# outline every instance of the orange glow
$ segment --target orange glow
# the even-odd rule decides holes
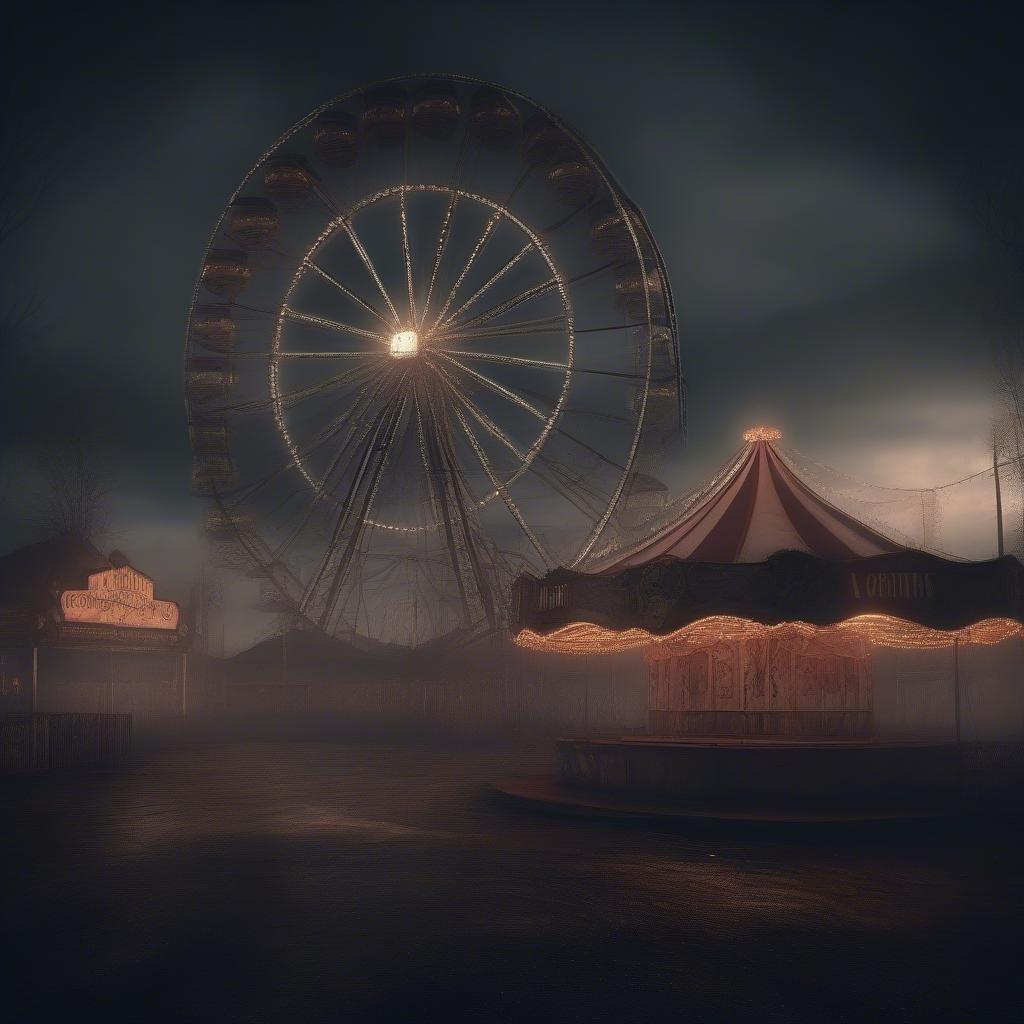
[[[776,428],[761,425],[751,428],[744,432],[743,438],[747,443],[764,442],[772,442],[781,440],[782,436],[781,431]]]
[[[64,621],[116,625],[125,627],[173,630],[178,627],[179,609],[174,602],[155,600],[152,580],[130,567],[126,566],[103,571],[89,576],[87,591],[63,591],[60,600]]]
[[[830,627],[817,627],[804,622],[792,622],[768,626],[745,619],[728,616],[710,616],[663,636],[657,636],[643,629],[614,630],[584,622],[571,623],[544,636],[526,628],[514,638],[518,645],[531,650],[576,654],[611,653],[646,647],[649,660],[659,660],[712,647],[723,642],[760,639],[783,641],[820,653],[849,653],[866,643],[901,649],[946,648],[954,643],[991,645],[1022,634],[1024,627],[1015,620],[1003,618],[986,619],[967,627],[947,631],[934,629],[888,615],[871,614],[853,617]]]

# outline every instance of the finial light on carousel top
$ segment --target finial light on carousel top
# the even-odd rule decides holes
[[[753,427],[745,431],[742,438],[748,443],[765,442],[773,442],[781,440],[782,435],[780,430],[773,427],[761,425]]]

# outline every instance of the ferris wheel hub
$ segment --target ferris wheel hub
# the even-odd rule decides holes
[[[419,336],[415,330],[405,330],[393,334],[390,341],[390,354],[395,358],[408,358],[418,355],[419,345]]]

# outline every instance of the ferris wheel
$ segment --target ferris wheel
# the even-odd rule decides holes
[[[643,216],[618,187],[591,147],[563,121],[520,94],[465,77],[416,76],[388,81],[337,98],[301,120],[264,153],[233,195],[205,251],[188,323],[184,371],[196,489],[211,497],[209,532],[216,543],[262,580],[269,604],[329,633],[369,632],[396,591],[380,565],[422,565],[432,622],[468,629],[501,626],[508,597],[507,577],[528,564],[539,570],[583,563],[629,497],[636,477],[652,472],[659,452],[682,427],[682,390],[674,313],[663,261]]]

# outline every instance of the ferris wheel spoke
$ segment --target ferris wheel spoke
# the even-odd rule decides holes
[[[537,460],[551,468],[551,472],[558,477],[568,475],[555,460],[538,450],[530,453],[523,452],[493,420],[482,410],[473,401],[443,369],[439,367],[439,371],[451,392],[455,397],[488,433],[510,450],[529,470],[581,511],[594,523],[600,514],[580,504],[580,500],[547,477],[537,464]]]
[[[459,196],[458,191],[453,191],[448,203],[442,224],[438,242],[435,252],[433,266],[421,318],[419,322],[421,326],[426,322],[440,267],[449,238]]]
[[[300,604],[300,611],[305,612],[308,608],[321,584],[328,567],[331,562],[355,504],[358,493],[366,477],[371,462],[380,449],[379,443],[386,432],[389,417],[389,413],[393,413],[393,403],[389,403],[376,414],[369,427],[373,437],[372,443],[364,446],[358,467],[348,488],[345,498],[341,503],[327,547],[317,569],[303,595]],[[339,579],[336,573],[331,589],[335,592]],[[329,616],[326,615],[321,618],[321,626]]]
[[[537,464],[537,460],[550,465],[557,476],[560,464],[540,451],[536,451],[536,459],[531,459],[535,454],[535,450],[526,453],[484,412],[452,377],[439,367],[438,369],[445,383],[471,416],[492,436],[506,446],[509,451],[525,466],[552,487],[573,505],[578,505],[575,501],[542,473]],[[598,514],[586,509],[580,509],[595,522]]]
[[[454,409],[456,418],[477,458],[491,483],[506,505],[510,513],[524,534],[547,565],[552,566],[556,564],[546,549],[529,526],[504,484],[494,472],[483,449],[460,409]]]
[[[451,493],[459,508],[459,515],[467,524],[472,517],[471,507],[481,507],[484,502],[476,492],[463,468],[463,461],[458,457],[454,443],[455,435],[453,420],[453,411],[447,402],[443,401],[439,390],[430,395],[428,400],[433,408],[431,419],[434,427],[438,449],[442,456],[441,468],[451,483]],[[464,504],[468,497],[469,505]]]
[[[495,391],[526,410],[545,422],[549,419],[519,396],[484,375],[480,374],[439,350],[436,355],[441,356],[490,389]],[[624,473],[626,468],[562,427],[557,423],[553,423],[552,428],[555,432],[596,456],[613,468]],[[527,392],[540,399],[544,397],[534,392]]]
[[[287,319],[307,325],[343,334],[369,338],[382,343],[386,341],[386,336],[378,332],[370,331],[337,321],[302,312],[285,305],[282,309],[282,315]],[[286,356],[290,353],[280,353]]]
[[[293,502],[301,492],[296,489],[291,490],[272,507],[266,511],[264,518],[268,521],[273,521],[276,516],[289,504]],[[287,518],[292,518],[293,514]]]
[[[560,362],[543,360],[492,353],[446,349],[437,349],[448,356],[463,359],[473,359],[520,367],[540,369],[559,373],[586,374],[611,377],[624,380],[641,381],[646,380],[645,374],[631,373],[578,366]]]
[[[635,424],[635,418],[624,416],[595,409],[582,408],[575,405],[567,404],[563,411],[566,416],[586,417],[604,423],[629,426]]]
[[[339,417],[320,432],[318,436],[302,450],[296,449],[290,458],[237,495],[235,501],[239,505],[251,500],[260,491],[290,470],[298,466],[301,460],[307,458],[324,445],[343,428],[345,421],[344,417]]]
[[[449,391],[470,413],[484,429],[509,450],[520,462],[524,464],[530,460],[530,455],[522,450],[472,399],[459,385],[442,366],[435,367]]]
[[[580,502],[584,503],[587,507],[578,506],[594,523],[598,520],[606,504],[600,490],[593,486],[593,473],[589,467],[581,469],[579,464],[572,468],[553,456],[542,453],[541,462],[559,482],[560,492],[568,498],[570,492]]]
[[[469,257],[448,294],[430,330],[436,330],[444,320],[446,314],[467,275],[469,274],[479,255],[493,235],[494,231],[503,215],[503,210],[496,210],[489,217],[483,231],[472,250]]]
[[[592,508],[585,497],[578,493],[578,488],[574,487],[558,462],[539,454],[538,458],[530,465],[529,470],[533,476],[542,482],[545,486],[578,511],[592,524],[597,522],[600,513]]]
[[[400,213],[403,254],[406,274],[409,309],[409,323],[414,325],[418,322],[417,317],[411,253],[409,238],[406,196],[406,189],[403,187],[399,194],[400,200]]]
[[[576,368],[564,363],[512,356],[502,354],[446,349],[440,349],[444,354],[450,357],[460,359],[473,359],[506,365],[540,369],[557,372],[564,374]]]
[[[559,287],[559,278],[552,277],[541,283],[519,293],[508,300],[476,316],[459,326],[466,328],[472,328],[504,314],[521,305],[536,298],[542,297]]]
[[[459,584],[460,595],[463,599],[464,622],[471,626],[473,619],[468,602],[468,592],[463,575],[462,557],[454,539],[456,528],[461,535],[462,550],[468,563],[471,577],[488,622],[493,626],[495,619],[494,601],[490,585],[482,565],[478,549],[481,540],[471,506],[481,504],[473,494],[462,472],[453,448],[451,422],[446,408],[435,403],[435,395],[428,393],[427,401],[431,416],[432,429],[428,434],[428,442],[432,452],[431,461],[436,470],[443,498],[442,507],[447,538],[453,538],[449,548],[452,569]]]
[[[606,332],[628,330],[637,328],[648,327],[646,321],[632,323],[611,325],[600,327],[581,328],[577,327],[574,332],[577,334],[601,333]]]
[[[447,490],[445,483],[447,476],[443,469],[436,429],[427,430],[424,425],[424,419],[419,399],[418,390],[414,390],[414,402],[418,436],[421,446],[421,453],[436,526],[443,534],[462,609],[464,623],[470,625],[471,617],[468,595],[460,566]],[[428,393],[425,400],[433,428],[433,407]]]
[[[557,278],[553,277],[520,293],[508,300],[481,313],[458,326],[463,329],[472,328],[504,314],[526,302],[544,295],[561,286],[575,285],[596,278],[616,265],[613,261],[562,282]]]
[[[540,236],[546,240],[562,228],[570,223],[582,212],[588,208],[590,202],[583,202],[568,213],[548,225],[540,232]]]
[[[366,299],[350,289],[307,256],[303,261],[304,265],[315,272],[323,279],[340,291],[349,299],[368,312],[390,330],[393,326],[391,322],[387,320],[386,316]]]
[[[387,358],[387,353],[383,352],[378,353],[361,351],[340,351],[320,352],[300,351],[302,352],[289,351],[276,353],[276,358],[283,360],[330,360],[339,359],[382,360]]]
[[[557,313],[552,316],[544,316],[526,321],[519,321],[509,324],[501,324],[494,327],[483,327],[462,331],[457,328],[435,336],[431,339],[432,347],[446,350],[445,346],[464,342],[485,341],[489,338],[518,338],[532,335],[565,334],[568,329],[568,317],[563,313]]]
[[[279,590],[288,595],[293,591],[301,590],[301,584],[288,566],[279,566],[281,575],[285,578],[283,582],[274,575],[273,557],[267,544],[254,531],[236,528],[235,540],[252,565],[262,570],[268,570],[268,574]],[[213,499],[222,516],[228,517],[234,514],[234,506],[225,505],[220,494],[214,489]]]
[[[554,429],[557,433],[595,456],[612,468],[622,473],[626,473],[626,466],[622,465],[581,439],[572,434],[555,423]]]
[[[347,384],[373,375],[378,367],[357,367],[344,373],[327,378],[323,381],[298,390],[281,394],[279,400],[282,409],[291,408],[308,398],[334,390]]]
[[[491,237],[500,220],[508,213],[507,207],[517,194],[532,172],[533,166],[527,166],[520,174],[509,194],[504,206],[497,206],[489,218],[481,235],[473,249],[469,258],[451,289],[431,329],[436,330],[445,323],[457,317],[458,313],[454,314],[446,320],[445,315],[469,272]],[[461,309],[468,308],[482,294],[518,262],[532,248],[532,244],[528,244],[491,278]]]
[[[434,423],[440,427],[436,432],[435,440],[442,468],[451,484],[451,492],[458,515],[462,536],[477,592],[488,622],[492,628],[496,624],[494,598],[491,587],[481,561],[478,548],[480,542],[475,518],[466,503],[467,496],[473,504],[479,506],[480,502],[473,494],[462,472],[454,451],[450,418],[445,407],[441,407],[440,411],[434,411]],[[457,558],[453,562],[453,566],[458,572]],[[432,396],[427,397],[433,406]]]
[[[465,374],[493,392],[500,395],[509,401],[546,423],[550,418],[514,392],[488,377],[472,369],[442,350],[438,350],[435,354],[455,366]]]
[[[358,386],[364,389],[359,395],[351,409],[344,411],[319,430],[305,448],[300,448],[289,442],[289,448],[295,464],[299,464],[330,441],[348,425],[350,435],[358,430],[363,415],[376,401],[392,379],[389,366],[382,374],[377,367],[372,367],[370,371],[357,375],[354,370],[350,376],[350,380],[358,380]],[[317,486],[311,476],[306,476],[312,486]],[[364,390],[375,381],[376,385],[368,390]]]
[[[507,448],[527,469],[581,512],[594,524],[601,514],[586,504],[586,498],[574,494],[572,485],[575,481],[565,481],[571,475],[555,460],[540,451],[523,452],[514,442],[484,411],[479,408],[442,367],[436,367],[455,398],[488,433]],[[538,464],[538,460],[548,468],[556,480],[551,479]],[[562,483],[557,482],[559,477],[564,478]]]
[[[260,308],[242,303],[236,299],[231,302],[231,311],[242,310],[248,313],[257,314],[254,317],[238,318],[246,320],[257,320],[262,317],[267,316],[274,316],[274,310]]]
[[[464,313],[506,274],[516,266],[533,248],[532,242],[524,246],[494,274],[465,302],[454,312],[447,317],[438,325],[438,329],[442,330],[450,324],[457,321],[460,316]]]
[[[334,436],[344,428],[347,416],[339,416],[319,432],[317,436],[303,449],[295,448],[291,453],[292,457],[251,485],[234,499],[237,506],[251,500],[260,491],[290,470],[298,466],[302,460],[307,458],[330,441]],[[342,382],[350,382],[369,376],[365,368],[360,368],[333,379],[336,385],[340,386]],[[279,397],[283,408],[288,397],[301,395],[300,391]],[[367,382],[359,381],[360,386]]]
[[[391,450],[398,428],[405,415],[408,402],[407,396],[403,395],[391,405],[397,407],[388,418],[380,446],[373,444],[372,449],[378,456],[365,490],[360,512],[340,560],[334,571],[324,610],[320,618],[320,626],[325,629],[332,618],[341,586],[347,579],[352,558],[366,531],[381,477],[388,463]]]
[[[393,318],[393,322],[396,329],[401,328],[401,319],[368,252],[363,244],[350,219],[346,216],[342,218],[341,224],[352,245],[384,300]]]
[[[419,386],[414,385],[412,396],[420,457],[426,483],[426,489],[434,515],[434,526],[440,526],[440,510],[438,506],[433,483],[433,477],[431,469],[423,420],[422,409],[419,398]]]
[[[305,453],[310,455],[315,448],[323,446],[348,423],[349,433],[320,479],[314,483],[314,497],[298,527],[282,542],[279,551],[282,556],[306,529],[317,507],[327,497],[327,484],[330,478],[340,467],[343,472],[350,462],[355,450],[373,428],[374,420],[363,421],[362,417],[372,408],[389,381],[385,379],[380,381],[372,393],[362,395],[351,411],[339,417],[321,433],[322,437]]]
[[[315,193],[328,208],[335,213],[337,222],[343,229],[360,259],[380,293],[392,315],[395,326],[400,328],[401,320],[389,294],[384,286],[369,254],[362,242],[349,215],[342,213],[337,205],[321,186],[317,185],[313,187]]]
[[[455,162],[453,166],[450,181],[451,186],[449,199],[435,250],[433,265],[426,296],[418,324],[420,328],[426,323],[430,304],[433,296],[440,268],[450,235],[456,209],[460,196],[458,189],[463,174],[470,138],[468,124],[464,123]]]
[[[386,374],[373,390],[361,396],[351,410],[339,419],[348,424],[348,433],[326,470],[314,484],[318,501],[327,496],[329,479],[340,469],[344,471],[351,460],[352,453],[366,438],[373,428],[374,419],[365,419],[380,399],[384,401],[384,409],[392,404],[400,390],[405,375],[396,380],[393,374]]]
[[[567,317],[564,313],[545,317],[474,329],[470,328],[465,330],[456,325],[431,337],[435,347],[439,347],[436,342],[447,343],[481,340],[495,338],[521,336],[537,334],[565,333]]]

